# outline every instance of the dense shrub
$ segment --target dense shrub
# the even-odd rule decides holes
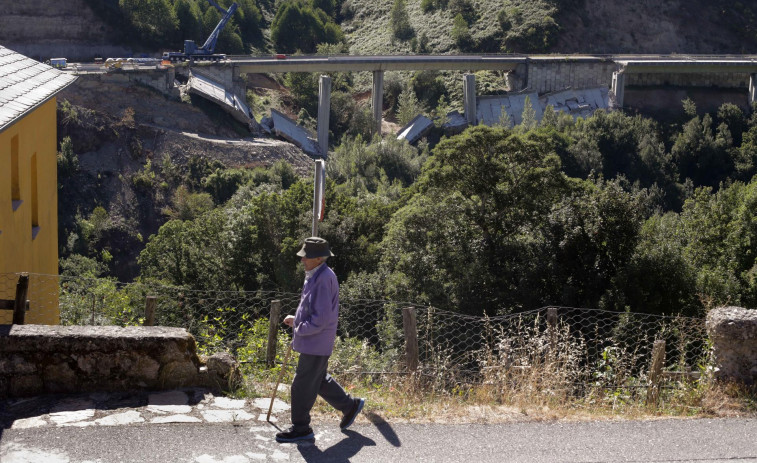
[[[278,9],[271,25],[271,39],[278,52],[291,53],[298,51],[306,53],[314,53],[319,43],[337,43],[343,40],[343,35],[340,28],[326,12],[295,0],[289,0],[282,4]]]

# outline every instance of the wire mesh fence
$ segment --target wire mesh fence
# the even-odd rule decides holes
[[[560,387],[574,394],[591,389],[615,390],[647,388],[654,341],[665,340],[664,372],[668,377],[690,379],[707,366],[709,352],[704,319],[562,307],[550,307],[495,317],[465,315],[448,310],[402,302],[342,298],[337,342],[330,362],[333,372],[378,380],[391,375],[412,373],[445,388],[461,384],[479,384],[502,388],[514,384],[539,384],[543,387]],[[251,364],[270,364],[269,327],[277,329],[278,345],[286,345],[289,335],[281,322],[286,314],[293,314],[299,301],[299,294],[274,291],[198,291],[184,288],[142,283],[119,283],[109,279],[70,277],[31,274],[30,278],[28,323],[47,320],[64,325],[138,325],[153,317],[148,299],[153,299],[155,325],[182,327],[194,335],[201,353],[230,352],[243,362]],[[0,299],[12,299],[19,274],[0,274]],[[273,304],[278,308],[275,323],[269,323]],[[667,387],[675,387],[676,382],[669,382]]]

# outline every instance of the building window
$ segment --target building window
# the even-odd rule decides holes
[[[39,221],[38,198],[38,178],[37,159],[37,155],[35,152],[31,158],[31,213],[32,239],[34,239],[39,231]]]
[[[18,135],[11,137],[11,195],[12,205],[14,212],[22,204],[20,192],[19,171],[19,144]]]

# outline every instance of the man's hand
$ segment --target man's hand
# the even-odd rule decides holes
[[[295,318],[293,315],[287,315],[283,321],[284,324],[290,327],[293,327],[294,322]]]

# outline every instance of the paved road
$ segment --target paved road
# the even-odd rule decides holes
[[[353,462],[682,462],[757,462],[757,419],[714,419],[605,422],[482,424],[471,425],[413,424],[391,424],[374,414],[368,414],[368,419],[341,433],[335,423],[317,423],[315,441],[301,444],[278,444],[272,439],[276,428],[264,422],[238,424],[220,423],[135,424],[122,426],[48,427],[3,430],[0,439],[0,460],[4,463],[52,462],[152,462],[239,463],[260,461]]]

